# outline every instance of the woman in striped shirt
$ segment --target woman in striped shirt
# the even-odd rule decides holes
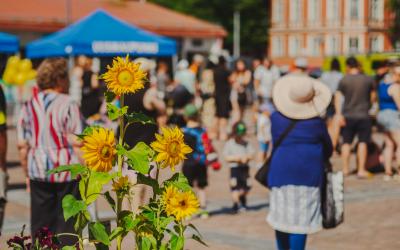
[[[82,123],[78,105],[74,103],[68,95],[69,83],[66,59],[59,58],[45,59],[38,68],[37,81],[39,92],[33,95],[32,99],[23,105],[18,122],[17,130],[18,134],[18,143],[21,159],[21,163],[26,173],[31,196],[31,230],[34,237],[36,230],[47,226],[52,233],[73,232],[73,224],[71,220],[65,222],[61,205],[63,197],[67,194],[79,195],[77,182],[72,180],[68,172],[49,175],[48,171],[63,165],[78,163],[78,158],[74,148],[79,146],[75,135],[82,133]],[[77,240],[72,238],[62,238],[64,244],[70,244]]]

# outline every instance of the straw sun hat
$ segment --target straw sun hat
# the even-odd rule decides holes
[[[277,80],[273,89],[273,100],[277,110],[287,117],[294,119],[307,119],[323,115],[331,100],[332,95],[328,87],[319,81],[307,76],[289,75]]]

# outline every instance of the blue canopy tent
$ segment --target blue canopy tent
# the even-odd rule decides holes
[[[5,53],[14,53],[18,51],[19,47],[19,40],[16,36],[9,34],[1,32],[0,33],[0,52]]]
[[[26,47],[26,56],[29,58],[37,58],[63,56],[85,55],[90,56],[113,56],[130,54],[132,56],[171,56],[176,55],[176,41],[151,33],[138,28],[114,17],[102,10],[98,10],[88,16],[65,28],[44,38],[29,43]]]

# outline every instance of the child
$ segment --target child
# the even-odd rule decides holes
[[[264,104],[260,106],[260,112],[257,116],[257,138],[259,145],[259,151],[257,159],[259,164],[262,165],[265,160],[266,160],[271,141],[271,122],[269,116],[270,116],[269,107],[267,104]]]
[[[218,170],[220,167],[216,154],[210,140],[209,139],[206,130],[201,125],[199,121],[199,113],[197,108],[193,104],[189,104],[184,109],[184,116],[187,122],[186,127],[183,128],[185,143],[191,147],[193,151],[184,162],[182,170],[192,187],[196,186],[198,189],[198,195],[201,207],[204,211],[206,208],[206,194],[205,189],[208,184],[207,169],[207,165],[211,165],[214,170]],[[203,214],[203,218],[207,217],[207,215]]]
[[[230,168],[230,181],[231,191],[233,202],[233,213],[237,213],[239,210],[239,202],[241,203],[241,207],[245,210],[247,209],[247,201],[246,197],[248,192],[250,189],[249,163],[253,157],[254,151],[250,143],[246,141],[244,137],[246,133],[246,125],[242,122],[238,122],[233,125],[231,138],[227,141],[224,147],[223,154]]]

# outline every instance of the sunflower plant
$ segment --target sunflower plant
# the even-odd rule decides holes
[[[79,178],[80,199],[70,195],[66,195],[62,202],[65,220],[74,220],[75,235],[77,240],[75,245],[64,247],[63,250],[76,249],[84,249],[87,241],[105,249],[115,245],[117,250],[121,249],[123,240],[127,237],[134,237],[137,250],[179,250],[184,249],[186,239],[190,238],[204,244],[198,231],[188,220],[200,212],[198,200],[183,174],[175,173],[168,179],[164,181],[159,181],[160,169],[168,168],[173,172],[176,166],[181,163],[192,150],[184,141],[183,133],[177,127],[167,128],[161,128],[160,134],[156,134],[156,140],[149,145],[141,142],[131,148],[124,142],[125,130],[133,123],[149,124],[154,123],[152,119],[140,113],[128,113],[128,107],[124,105],[124,96],[134,93],[143,88],[147,80],[146,73],[141,70],[140,64],[132,62],[127,58],[116,57],[102,78],[106,84],[108,90],[105,95],[109,119],[119,121],[119,130],[118,138],[112,130],[99,126],[87,127],[79,137],[82,143],[81,150],[83,154],[84,164],[77,164],[66,166],[61,166],[49,172],[50,175],[68,170],[73,178]],[[98,199],[105,199],[115,213],[116,227],[108,231],[102,223],[91,219],[88,207]],[[132,200],[134,185],[146,185],[151,187],[153,195],[149,202],[142,206],[136,211],[128,210],[123,208],[123,202]],[[133,183],[122,169],[126,165],[129,170],[137,175],[137,180]],[[83,231],[88,227],[91,238],[84,237]],[[120,106],[114,104],[115,99],[119,100]],[[155,173],[155,178],[151,177],[151,173]]]

